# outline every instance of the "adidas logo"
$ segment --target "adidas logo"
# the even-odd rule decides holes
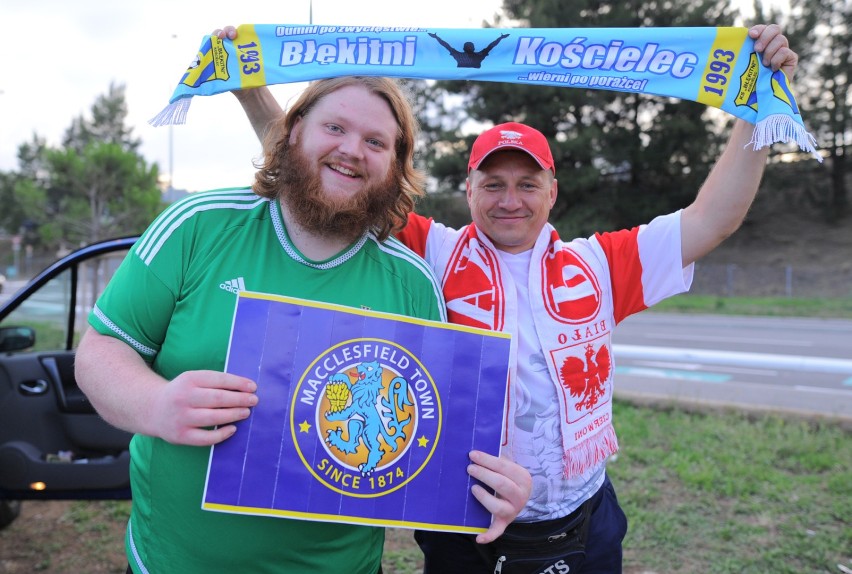
[[[232,293],[238,293],[245,290],[244,277],[240,277],[238,278],[229,280],[224,282],[219,285],[219,288]]]

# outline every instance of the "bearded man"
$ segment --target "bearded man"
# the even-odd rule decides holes
[[[147,229],[121,265],[89,317],[90,326],[78,349],[75,368],[78,382],[104,420],[135,434],[131,444],[132,512],[125,539],[130,573],[171,572],[185,574],[219,572],[296,572],[373,574],[380,571],[384,531],[379,528],[202,511],[201,503],[211,445],[229,438],[257,402],[255,381],[223,372],[237,292],[244,289],[436,320],[446,318],[439,287],[428,265],[389,235],[401,226],[422,188],[423,175],[412,167],[417,125],[407,100],[394,82],[381,78],[348,77],[312,83],[288,112],[270,131],[268,148],[252,189],[234,189],[195,194],[171,206]],[[529,474],[514,463],[474,451],[469,473],[500,493],[498,498],[476,485],[473,492],[496,517],[488,538],[495,538],[524,505],[529,493]]]

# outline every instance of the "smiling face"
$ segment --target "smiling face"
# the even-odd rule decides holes
[[[304,156],[298,143],[283,150],[281,174],[281,195],[282,205],[293,221],[305,231],[321,237],[354,240],[366,230],[379,228],[383,223],[383,217],[391,211],[398,200],[400,187],[398,169],[391,169],[384,181],[369,185],[350,196],[328,193],[313,162]]]
[[[306,114],[297,120],[290,134],[290,144],[298,144],[302,154],[313,167],[329,200],[346,199],[356,195],[359,191],[386,180],[395,157],[395,144],[399,127],[388,102],[359,84],[340,88],[324,96],[311,107]]]
[[[303,214],[311,221],[334,225],[333,219],[313,210],[308,204],[326,205],[340,213],[346,209],[352,216],[344,216],[352,233],[364,229],[357,221],[365,221],[357,211],[370,213],[368,225],[382,241],[404,226],[417,198],[425,193],[425,174],[414,166],[414,150],[419,127],[406,94],[392,78],[367,76],[342,76],[311,82],[286,112],[269,125],[264,144],[264,159],[258,166],[252,190],[259,196],[280,201],[293,212],[294,202],[305,202]],[[307,230],[317,230],[310,225],[302,225]]]
[[[473,222],[489,237],[498,249],[511,253],[519,253],[532,248],[542,228],[546,222],[557,195],[557,182],[550,170],[545,170],[526,152],[508,149],[491,154],[475,170],[471,170],[467,184],[467,197]]]

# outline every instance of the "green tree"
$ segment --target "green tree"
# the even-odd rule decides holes
[[[805,188],[808,196],[821,210],[829,222],[837,222],[848,213],[848,162],[847,155],[852,147],[852,131],[850,79],[852,75],[852,0],[792,0],[791,5],[790,25],[804,38],[796,43],[796,48],[801,54],[801,64],[794,86],[798,102],[807,113],[806,118],[807,126],[813,131],[819,148],[827,153],[826,165],[818,166],[810,162],[802,166],[807,172],[801,180],[813,183]],[[828,183],[821,177],[813,177],[824,172],[828,178]]]
[[[787,152],[773,160],[784,162],[767,171],[763,185],[776,191],[772,194],[763,194],[757,198],[765,209],[783,211],[795,210],[801,216],[838,224],[849,214],[849,166],[847,158],[852,142],[852,124],[849,119],[852,100],[849,84],[852,61],[852,2],[848,0],[793,0],[787,13],[766,9],[760,1],[754,2],[755,22],[780,22],[792,46],[800,56],[799,66],[791,84],[806,126],[816,139],[817,147],[826,159],[824,163],[818,163],[791,143],[786,146]],[[783,150],[784,146],[778,144],[776,148]]]
[[[124,150],[119,144],[96,141],[87,144],[79,151],[70,147],[48,151],[47,160],[51,176],[47,191],[47,220],[42,226],[50,237],[61,238],[73,245],[140,231],[145,228],[161,209],[161,195],[156,185],[158,173],[156,166],[147,166],[144,159],[135,153]]]
[[[108,237],[141,232],[162,208],[161,194],[157,186],[158,170],[156,165],[149,165],[137,151],[140,143],[126,124],[127,111],[124,86],[111,85],[107,94],[98,97],[92,107],[90,117],[82,115],[74,119],[64,135],[61,148],[51,148],[36,134],[31,141],[20,145],[18,153],[19,171],[0,176],[0,198],[6,206],[0,219],[0,225],[14,233],[24,230],[27,234],[25,242],[50,248],[79,245]]]
[[[45,163],[45,155],[47,148],[45,140],[34,134],[31,141],[19,145],[17,156],[19,168],[17,172],[0,173],[0,203],[5,207],[0,213],[0,227],[12,233],[23,234],[24,242],[30,244],[38,243],[37,224],[42,219],[44,205],[46,200],[44,183],[46,183],[47,173]]]
[[[136,152],[141,142],[132,135],[132,128],[125,125],[128,111],[125,96],[125,86],[111,84],[107,93],[97,97],[90,111],[91,117],[79,116],[73,119],[70,127],[66,130],[63,140],[63,148],[81,151],[88,145],[95,142],[115,144],[125,151]]]
[[[540,129],[549,139],[555,157],[560,193],[550,219],[566,234],[583,235],[599,230],[631,226],[644,222],[655,215],[682,207],[692,200],[718,154],[728,119],[716,110],[691,102],[634,93],[482,82],[438,82],[438,88],[444,90],[446,99],[453,94],[463,95],[462,107],[469,121],[488,124],[519,120]],[[507,26],[578,28],[674,26],[729,26],[735,15],[727,0],[686,0],[678,3],[653,0],[504,0],[504,18],[498,18],[492,25],[503,26],[502,20],[510,20]],[[474,136],[465,136],[465,121],[460,121],[450,130],[453,136],[433,145],[428,152],[428,168],[443,190],[457,190],[466,173],[466,157]]]

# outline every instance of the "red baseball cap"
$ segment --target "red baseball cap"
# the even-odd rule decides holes
[[[509,122],[494,126],[478,136],[472,147],[468,168],[468,174],[471,170],[478,169],[481,163],[492,153],[505,149],[517,149],[528,153],[543,169],[552,171],[555,176],[555,169],[553,157],[546,137],[540,131],[521,123]]]

